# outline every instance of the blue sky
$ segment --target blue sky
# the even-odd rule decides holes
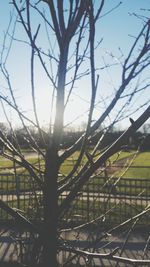
[[[125,55],[128,51],[133,41],[133,37],[128,35],[137,35],[141,27],[141,21],[134,16],[133,13],[149,16],[150,12],[144,11],[150,8],[150,0],[123,0],[121,6],[106,16],[102,17],[98,24],[97,28],[96,39],[99,40],[103,37],[103,41],[100,48],[96,53],[96,58],[97,66],[100,67],[104,64],[103,59],[105,56],[105,63],[109,63],[110,61],[108,54],[112,53],[115,57],[119,56],[119,46]],[[32,118],[31,109],[32,111],[31,102],[30,75],[28,71],[30,62],[30,52],[28,48],[19,43],[14,43],[10,55],[10,57],[7,64],[15,91],[16,98],[21,109]],[[65,121],[68,123],[82,114],[87,114],[88,106],[87,104],[90,98],[90,93],[89,80],[86,76],[82,81],[77,82],[76,87],[72,96],[70,104],[65,114]],[[52,91],[52,87],[43,73],[38,63],[37,62],[36,69],[37,76],[36,85],[37,90],[36,97],[38,110],[41,124],[46,124],[49,120],[49,116],[47,110],[50,110],[50,96]],[[97,103],[103,97],[107,97],[111,94],[118,88],[120,80],[120,70],[117,66],[112,69],[100,72],[100,81],[97,96]],[[0,35],[2,36],[8,25],[11,6],[7,0],[1,0],[2,4],[0,20]],[[119,3],[119,0],[107,0],[103,14]],[[26,39],[21,25],[17,28],[18,38]],[[105,103],[97,106],[95,113],[95,119],[101,111],[102,112],[105,107]],[[42,45],[47,45],[44,33],[40,41]],[[148,89],[144,96],[142,94],[142,102],[149,97]],[[79,120],[75,123],[81,124],[80,123],[85,120],[85,116],[81,116]],[[0,75],[0,85],[5,86],[5,82]],[[139,95],[135,100],[137,103],[141,103],[141,96]],[[38,18],[34,15],[34,22],[38,23]],[[3,38],[0,38],[0,47],[2,47],[2,42]],[[13,117],[13,112],[10,110],[10,116]],[[94,1],[99,3],[99,0]],[[116,112],[119,107],[118,105]],[[16,117],[15,121],[17,121]]]

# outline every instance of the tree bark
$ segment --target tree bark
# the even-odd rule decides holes
[[[58,165],[58,158],[55,150],[52,149],[53,147],[48,151],[47,150],[46,161],[45,182],[44,193],[43,191],[44,203],[44,227],[43,231],[44,235],[43,234],[44,239],[43,252],[42,258],[43,256],[42,262],[43,266],[46,267],[54,266],[55,267],[57,266],[57,228],[58,218],[57,214],[58,210],[57,191],[57,187]],[[51,159],[53,159],[53,164],[51,164]]]
[[[60,54],[60,59],[58,69],[58,77],[57,94],[56,109],[56,113],[54,125],[53,135],[46,153],[45,172],[44,190],[43,194],[44,200],[44,242],[42,259],[42,263],[44,267],[49,267],[53,266],[54,267],[58,266],[57,261],[57,240],[58,218],[58,187],[57,182],[59,170],[60,162],[58,152],[60,148],[62,134],[63,132],[64,108],[64,95],[66,75],[66,71],[68,52],[68,46],[64,45],[63,49]]]

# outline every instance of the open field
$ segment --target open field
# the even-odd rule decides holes
[[[106,171],[104,174],[103,168],[100,169],[95,178],[97,182],[94,182],[96,185],[94,190],[97,191],[99,187],[102,187],[104,183],[104,180],[97,179],[96,177],[99,176],[107,178],[107,181],[109,176],[110,182],[107,183],[108,185],[113,183],[113,177],[117,177],[137,179],[137,178],[148,179],[150,178],[150,152],[144,152],[135,154],[135,150],[131,152],[122,152],[119,154],[114,155],[110,158],[110,162],[107,165]],[[0,169],[1,175],[0,190],[15,190],[17,181],[13,170],[13,165],[11,161],[0,157]],[[17,168],[17,175],[22,176],[22,179],[19,178],[19,188],[20,190],[24,189],[29,190],[33,187],[33,182],[27,174],[23,168]],[[77,159],[79,152],[75,152],[73,156],[66,160],[61,169],[61,173],[65,175],[70,172]],[[32,152],[30,153],[25,153],[25,157],[27,158],[29,162],[36,165],[38,160],[36,154]],[[6,175],[7,176],[1,174],[9,172],[10,176]],[[93,185],[94,176],[91,182]],[[84,158],[84,162],[88,159]],[[128,164],[132,165],[128,168]],[[124,191],[123,186],[121,190]],[[92,185],[90,186],[92,189]],[[42,166],[42,159],[41,164]],[[134,181],[133,184],[134,186]],[[34,187],[35,189],[35,184]]]
[[[144,152],[138,153],[136,156],[135,151],[131,151],[133,152],[121,152],[120,154],[116,154],[111,157],[108,164],[107,164],[112,170],[111,174],[108,170],[108,176],[113,174],[113,176],[120,177],[118,176],[122,175],[122,177],[133,178],[146,178],[144,179],[150,178],[150,152]],[[71,169],[73,165],[76,162],[78,154],[76,153],[73,157],[67,160],[64,164],[61,169],[61,172],[66,175]],[[105,176],[104,172],[101,172],[101,176]],[[130,164],[131,164],[130,168],[126,167]],[[107,172],[108,168],[106,168]],[[86,160],[85,158],[84,161]],[[111,167],[114,166],[116,167]]]
[[[132,165],[133,167],[134,168],[130,168],[124,176],[125,177],[134,178],[138,177],[139,178],[150,178],[150,156],[150,152],[142,152],[144,153],[140,153],[135,160]],[[139,166],[141,166],[144,168],[139,168]],[[148,167],[149,165],[149,168],[146,167]]]
[[[130,154],[120,160],[114,164],[117,166],[118,163],[118,167],[114,173],[114,176],[119,177],[120,175],[125,178],[134,178],[149,179],[150,177],[150,152],[142,152],[135,155],[130,155]],[[129,167],[127,166],[130,165]],[[123,159],[123,161],[121,160]]]
[[[11,160],[4,158],[1,156],[0,157],[0,172],[8,172],[8,171],[12,172],[13,168],[13,162]],[[36,165],[38,161],[37,156],[36,156],[34,152],[34,154],[32,153],[33,154],[28,154],[26,157],[31,164],[35,164]],[[16,167],[18,167],[17,164]],[[23,169],[22,167],[21,169]]]
[[[108,175],[112,174],[117,177],[121,175],[120,174],[124,176],[122,177],[135,178],[150,178],[150,152],[142,152],[135,155],[135,151],[130,151],[132,152],[122,152],[118,154],[118,153],[114,155],[110,158],[108,163],[107,166],[110,166],[108,171]],[[64,175],[68,174],[71,170],[77,159],[79,154],[79,151],[73,154],[70,158],[65,161],[61,168],[61,173]],[[3,158],[0,155],[0,172],[3,173],[7,172],[13,173],[13,164],[10,160]],[[36,154],[32,152],[25,152],[25,158],[32,164],[38,165],[39,163],[38,158]],[[25,170],[21,168],[17,167],[17,172],[18,174],[23,172],[24,174]],[[129,163],[131,165],[130,168],[122,168],[125,164],[126,167]],[[84,157],[83,160],[82,164],[86,162],[88,158]],[[43,166],[43,161],[41,158],[40,163],[40,165]],[[102,177],[104,174],[102,171],[101,173]],[[126,172],[123,174],[123,173],[126,169]],[[133,160],[132,164],[131,163]],[[111,167],[111,172],[110,170]]]

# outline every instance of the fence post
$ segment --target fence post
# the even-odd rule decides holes
[[[87,182],[87,219],[89,223],[90,217],[90,198],[89,193],[90,195],[89,188],[89,182]]]
[[[20,209],[20,194],[19,181],[20,183],[18,175],[15,174],[16,190],[17,202],[17,208]]]
[[[19,182],[21,181],[18,180],[19,178],[16,171],[16,166],[15,161],[13,161],[14,169],[14,173],[16,186],[16,190],[17,204],[17,208],[20,209],[20,191],[19,188],[20,190],[19,186]]]

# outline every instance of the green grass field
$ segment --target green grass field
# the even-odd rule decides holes
[[[132,178],[150,178],[150,152],[141,152],[143,153],[138,153],[131,165],[131,167],[124,173],[123,177]],[[132,152],[121,152],[120,154],[116,154],[114,155],[110,158],[110,162],[116,165],[119,163],[119,164],[126,165],[131,161],[133,156],[134,158],[135,151],[130,151]],[[70,172],[78,157],[79,153],[79,151],[73,154],[69,159],[67,159],[61,167],[61,173],[65,175],[66,175]],[[5,159],[0,156],[0,172],[3,173],[8,172],[12,173],[13,171],[13,163],[9,160]],[[32,164],[38,164],[37,157],[33,156],[33,154],[28,153],[27,157],[28,161]],[[118,170],[114,171],[114,172],[117,177],[122,173],[124,172],[124,168],[118,168]],[[18,168],[17,173],[21,173],[24,171],[23,168]],[[85,156],[82,163],[82,164],[86,162],[87,158]],[[41,164],[42,166],[43,162],[41,159]]]
[[[132,178],[146,178],[146,179],[150,178],[150,152],[140,152],[142,153],[138,153],[135,157],[132,163],[130,168],[124,173],[123,177]],[[120,154],[116,154],[111,157],[110,160],[111,164],[117,165],[119,163],[121,167],[117,169],[115,173],[114,171],[114,177],[116,174],[116,177],[120,176],[127,168],[123,167],[122,169],[123,165],[128,165],[134,156],[135,155],[135,151],[131,151],[133,152],[121,152]],[[66,161],[61,168],[61,172],[66,175],[71,169],[73,165],[76,161],[78,154],[77,156],[77,152],[73,157]],[[85,163],[85,158],[84,161]]]
[[[124,178],[132,178],[149,179],[150,177],[150,152],[141,152],[143,153],[138,153],[134,160],[133,161],[130,167],[128,168],[119,169],[119,171],[115,173],[118,177],[121,174],[127,169],[125,173],[123,175]],[[129,161],[129,163],[131,159],[132,160],[131,158]],[[127,163],[128,165],[128,162]]]

